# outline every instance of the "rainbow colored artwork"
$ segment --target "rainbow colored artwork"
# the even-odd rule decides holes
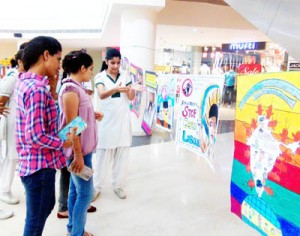
[[[235,146],[231,182],[231,211],[263,235],[282,236],[293,236],[300,235],[300,111],[300,72],[284,72],[282,73],[273,73],[238,76],[237,99],[234,142]]]

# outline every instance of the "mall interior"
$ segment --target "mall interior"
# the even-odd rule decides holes
[[[55,37],[61,42],[64,55],[73,50],[85,49],[92,57],[94,62],[94,75],[99,72],[107,49],[113,47],[120,49],[122,56],[145,71],[152,71],[159,75],[170,74],[189,75],[222,75],[226,64],[239,75],[250,73],[265,73],[300,70],[300,48],[298,43],[300,38],[300,19],[297,11],[300,7],[299,0],[143,0],[92,0],[84,2],[76,0],[71,4],[56,0],[49,2],[46,7],[33,0],[18,2],[13,14],[9,11],[3,11],[0,15],[0,59],[1,77],[5,76],[11,58],[17,51],[21,44],[40,34]],[[217,236],[254,236],[262,234],[251,227],[231,212],[230,183],[233,163],[235,119],[236,108],[234,102],[231,107],[220,104],[218,131],[212,166],[202,156],[176,145],[176,125],[169,131],[161,129],[153,122],[152,127],[152,135],[147,136],[141,128],[141,118],[132,118],[133,139],[129,157],[130,161],[126,187],[127,198],[122,200],[115,196],[108,178],[106,185],[99,198],[91,204],[98,209],[93,213],[88,213],[86,230],[97,236],[192,236],[200,235]],[[20,200],[20,204],[10,205],[0,202],[0,209],[14,211],[13,217],[0,221],[0,236],[22,235],[26,211],[24,188],[16,172],[12,188],[13,194]],[[46,223],[43,236],[67,235],[67,219],[57,219],[57,203]],[[58,194],[60,170],[56,173],[56,198]],[[175,104],[175,121],[179,104]],[[146,102],[141,102],[142,109]]]

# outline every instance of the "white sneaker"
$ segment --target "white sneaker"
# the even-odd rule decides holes
[[[101,192],[102,191],[94,189],[94,195],[92,201],[93,202],[100,196]]]
[[[9,192],[5,193],[1,193],[0,195],[0,199],[1,201],[6,203],[9,204],[13,204],[11,205],[18,204],[19,202],[19,200],[10,193],[12,192]]]
[[[114,190],[115,194],[121,199],[126,199],[127,196],[126,195],[123,189],[119,188],[115,189]]]
[[[5,211],[0,209],[0,220],[4,220],[9,218],[13,216],[15,214],[11,211]]]

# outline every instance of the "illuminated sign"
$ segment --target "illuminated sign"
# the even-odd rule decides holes
[[[157,65],[154,66],[154,70],[155,72],[159,72],[170,73],[171,71],[171,66]]]
[[[222,44],[222,51],[225,52],[234,52],[238,51],[255,50],[264,50],[266,45],[266,42],[246,42],[242,43],[236,43],[226,44]]]

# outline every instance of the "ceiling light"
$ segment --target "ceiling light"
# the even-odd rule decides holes
[[[23,34],[22,36],[22,33],[14,33],[14,37],[17,38],[22,38]]]

